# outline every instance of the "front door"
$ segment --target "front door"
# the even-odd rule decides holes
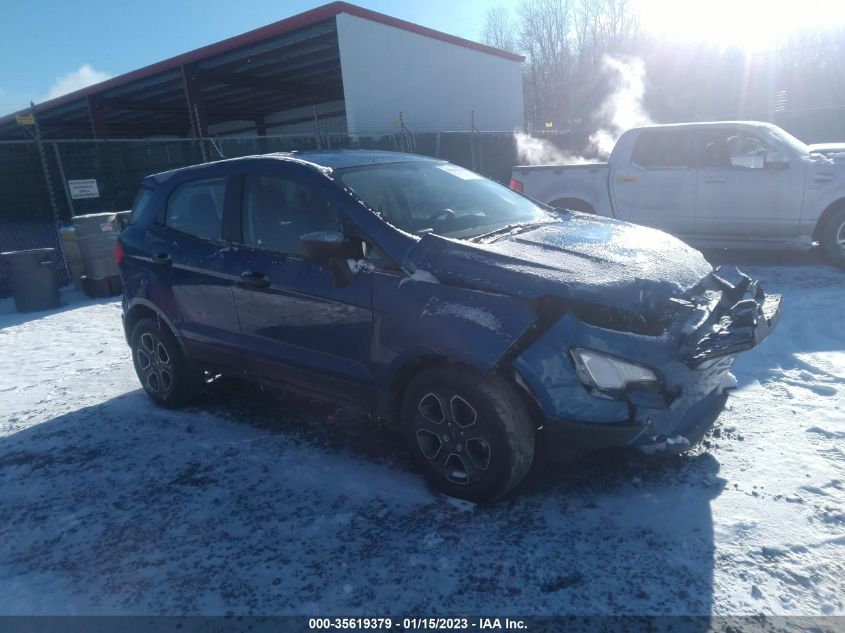
[[[372,397],[373,382],[369,359],[372,337],[371,274],[356,274],[348,285],[334,287],[328,267],[308,262],[300,252],[299,238],[306,233],[341,230],[338,200],[319,176],[299,173],[289,168],[267,173],[249,173],[244,176],[242,192],[242,245],[237,254],[243,270],[234,290],[235,303],[241,327],[245,370],[259,377],[288,383],[367,405]]]
[[[712,236],[725,240],[735,239],[744,240],[788,237],[797,235],[803,194],[803,171],[795,165],[788,165],[773,169],[766,164],[766,154],[776,149],[759,136],[737,128],[720,128],[699,131],[696,136],[696,152],[698,156],[698,191],[696,211],[696,232],[703,237]]]

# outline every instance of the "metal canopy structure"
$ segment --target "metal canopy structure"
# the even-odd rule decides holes
[[[266,136],[268,127],[278,128],[304,123],[313,119],[313,106],[319,106],[321,117],[331,117],[345,126],[345,105],[338,39],[337,15],[345,13],[469,48],[518,61],[521,57],[342,2],[335,2],[249,32],[152,65],[37,105],[35,109],[43,139],[135,139],[157,137],[206,137],[215,125],[226,124],[226,135],[247,132]],[[30,139],[25,127],[18,124],[16,116],[31,112],[26,110],[0,118],[0,140]]]

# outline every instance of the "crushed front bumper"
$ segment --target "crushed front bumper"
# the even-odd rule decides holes
[[[514,368],[537,400],[546,418],[543,431],[564,455],[617,446],[628,446],[652,449],[681,450],[698,442],[715,421],[725,405],[729,389],[736,385],[730,370],[737,353],[753,348],[765,339],[777,324],[781,309],[781,296],[765,294],[759,284],[737,270],[719,268],[683,297],[675,300],[670,326],[659,336],[649,336],[591,325],[567,313],[514,360]],[[640,387],[613,394],[589,389],[579,379],[568,353],[572,347],[590,349],[654,368],[660,379],[659,387],[647,389]]]
[[[767,338],[778,322],[781,312],[781,295],[765,295],[759,281],[755,281],[735,268],[719,267],[701,283],[700,293],[689,301],[680,301],[694,306],[692,314],[682,328],[683,344],[680,352],[694,367],[714,358],[734,354],[751,349]]]

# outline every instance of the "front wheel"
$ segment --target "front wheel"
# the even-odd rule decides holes
[[[402,407],[402,422],[406,438],[416,461],[428,478],[438,489],[452,496],[478,502],[496,499],[511,490],[525,477],[533,460],[535,444],[534,428],[524,405],[512,386],[500,377],[487,378],[467,368],[441,365],[424,370],[410,384],[404,395]]]
[[[146,393],[159,404],[168,407],[175,407],[187,401],[199,391],[203,384],[203,373],[190,364],[170,331],[156,319],[145,318],[138,321],[132,331],[130,338],[134,366],[139,379]]]
[[[845,268],[845,206],[834,212],[825,222],[821,232],[821,238],[820,242],[826,257],[832,264]]]

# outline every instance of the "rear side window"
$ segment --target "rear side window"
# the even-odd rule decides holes
[[[635,145],[632,156],[632,162],[639,167],[648,168],[687,168],[691,166],[691,136],[687,130],[668,130],[664,131],[646,131],[642,132]]]
[[[222,222],[226,185],[226,177],[187,182],[176,188],[170,196],[168,201],[165,218],[165,225],[175,230],[204,239],[220,240],[222,236]]]
[[[133,224],[152,213],[151,209],[154,197],[154,193],[151,189],[142,188],[139,192],[133,204],[129,220],[129,224]]]

